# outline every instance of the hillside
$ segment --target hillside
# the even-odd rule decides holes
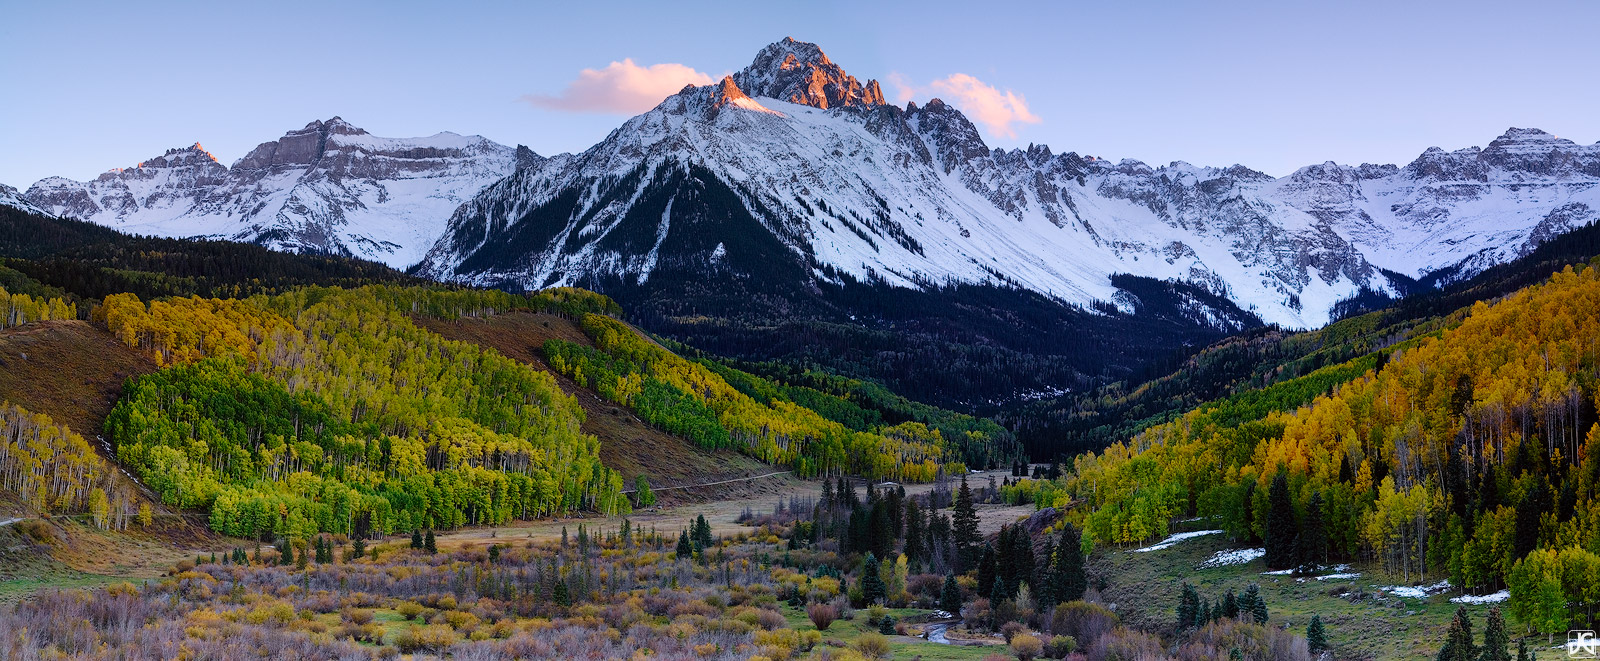
[[[1492,303],[1478,302],[1450,322],[1357,359],[1259,390],[1249,390],[1198,407],[1170,422],[1152,426],[1098,454],[1080,455],[1060,482],[1027,482],[1016,488],[1045,505],[1084,499],[1076,517],[1100,544],[1128,544],[1166,535],[1173,520],[1197,516],[1209,521],[1237,543],[1262,548],[1270,570],[1369,561],[1407,583],[1446,580],[1453,591],[1481,595],[1505,589],[1511,615],[1527,626],[1546,633],[1589,625],[1588,595],[1578,585],[1560,580],[1562,573],[1600,564],[1593,556],[1597,425],[1595,370],[1600,361],[1593,339],[1600,335],[1600,268],[1593,262],[1556,273],[1544,283],[1523,289]]]
[[[593,391],[578,386],[569,377],[558,375],[557,381],[565,392],[575,397],[585,412],[581,430],[600,439],[600,459],[607,467],[621,474],[626,484],[633,484],[638,476],[645,475],[665,503],[715,494],[720,497],[738,496],[742,491],[753,497],[763,492],[765,483],[748,484],[743,491],[739,484],[711,490],[658,490],[662,487],[679,487],[767,474],[774,470],[749,457],[730,450],[708,450],[643,422],[631,409],[601,400]],[[484,346],[545,371],[554,373],[545,362],[541,349],[546,341],[554,339],[592,346],[592,342],[572,319],[560,315],[520,310],[483,318],[464,318],[451,321],[418,315],[412,318],[417,324],[446,338]]]

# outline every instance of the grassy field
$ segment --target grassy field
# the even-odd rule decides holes
[[[102,531],[74,518],[30,519],[0,528],[0,603],[16,602],[42,590],[100,587],[123,581],[136,582],[161,576],[178,561],[228,548],[228,541],[196,530],[174,517],[160,517],[150,531],[134,530],[119,532]]]
[[[1184,580],[1195,586],[1203,598],[1215,602],[1230,588],[1237,594],[1251,583],[1258,583],[1268,605],[1271,623],[1303,634],[1313,614],[1321,616],[1338,659],[1405,659],[1432,658],[1441,646],[1451,617],[1459,605],[1448,601],[1460,593],[1451,591],[1422,598],[1400,598],[1378,588],[1411,584],[1434,585],[1447,577],[1433,573],[1419,581],[1414,574],[1410,584],[1374,565],[1355,565],[1346,572],[1360,575],[1335,581],[1262,574],[1268,570],[1260,558],[1245,564],[1203,569],[1198,568],[1218,551],[1240,548],[1220,533],[1183,540],[1169,548],[1148,552],[1135,552],[1130,549],[1100,549],[1092,557],[1091,574],[1095,580],[1105,582],[1102,594],[1127,624],[1170,632],[1176,619],[1176,607]],[[1484,619],[1492,605],[1466,605],[1480,638]],[[1514,635],[1521,629],[1507,616]]]

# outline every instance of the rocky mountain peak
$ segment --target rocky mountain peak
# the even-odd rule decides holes
[[[854,106],[877,106],[885,104],[881,86],[874,79],[864,84],[831,61],[816,44],[800,41],[787,37],[762,49],[750,65],[732,76],[732,82],[742,91],[752,96],[773,98],[823,109]]]
[[[725,76],[718,84],[713,87],[711,95],[712,106],[718,108],[742,99],[749,99],[748,95],[743,92],[730,76]]]

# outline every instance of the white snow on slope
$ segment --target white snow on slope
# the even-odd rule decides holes
[[[1162,550],[1169,548],[1182,541],[1198,537],[1221,533],[1221,530],[1206,530],[1173,534],[1159,543],[1146,547],[1132,550],[1135,552],[1150,552]]]

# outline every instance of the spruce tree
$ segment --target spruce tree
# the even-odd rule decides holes
[[[873,553],[869,552],[864,560],[861,572],[860,586],[864,601],[869,605],[886,601],[887,587],[884,583],[881,576],[881,564]]]
[[[1445,643],[1436,657],[1439,661],[1476,661],[1477,650],[1473,642],[1470,618],[1464,606],[1460,606],[1452,619],[1447,635]]]
[[[1015,524],[1012,528],[1012,534],[1009,563],[1010,567],[1010,572],[1007,583],[1008,597],[1015,597],[1020,591],[1020,587],[1024,582],[1031,586],[1038,584],[1035,577],[1036,565],[1032,540],[1023,526]]]
[[[1060,540],[1056,547],[1056,559],[1053,569],[1056,598],[1063,602],[1082,600],[1087,589],[1087,579],[1082,548],[1081,532],[1070,522],[1064,524]]]
[[[1479,661],[1511,661],[1511,656],[1508,649],[1509,639],[1505,621],[1499,607],[1493,607],[1487,615],[1484,637],[1484,642]]]
[[[953,615],[959,616],[962,604],[961,592],[954,575],[947,575],[942,588],[940,598],[940,608]]]
[[[904,539],[902,550],[913,570],[919,567],[924,558],[924,545],[925,527],[921,511],[915,500],[908,499],[904,506]]]
[[[1306,513],[1296,541],[1297,567],[1307,571],[1313,570],[1321,565],[1325,559],[1327,543],[1327,532],[1323,517],[1324,501],[1320,492],[1315,492],[1308,503]]]
[[[1227,590],[1222,602],[1222,616],[1232,619],[1237,619],[1240,612],[1240,607],[1237,599],[1231,588]]]
[[[1532,479],[1533,485],[1526,493],[1515,511],[1515,535],[1513,541],[1513,558],[1521,558],[1532,552],[1538,545],[1538,537],[1542,516],[1551,509],[1549,488],[1543,476],[1537,476]]]
[[[436,539],[433,530],[429,529],[425,534],[424,539],[424,548],[428,554],[436,554],[437,550]]]
[[[997,601],[1003,597],[1003,589],[1001,594],[995,594],[992,588],[997,582],[998,575],[995,550],[990,546],[985,545],[980,559],[977,564],[977,585],[980,596]]]
[[[1258,584],[1250,583],[1238,600],[1238,607],[1241,613],[1248,613],[1256,624],[1265,624],[1268,620],[1268,611],[1264,600],[1260,595]]]
[[[1195,627],[1198,617],[1199,598],[1195,588],[1185,581],[1181,587],[1180,599],[1177,609],[1177,627],[1180,632],[1188,631]]]
[[[414,529],[411,537],[410,548],[415,549],[423,549],[423,538],[420,529]]]
[[[1295,543],[1296,531],[1286,472],[1280,471],[1274,478],[1269,489],[1265,544],[1265,557],[1268,568],[1276,570],[1293,568],[1295,564]]]
[[[981,538],[978,529],[978,518],[975,510],[972,492],[964,476],[953,504],[952,525],[954,541],[962,571],[970,569],[977,563]]]
[[[687,530],[680,531],[680,536],[676,547],[675,554],[677,558],[686,558],[692,556],[694,551]]]
[[[1308,649],[1313,653],[1319,653],[1328,649],[1325,630],[1319,614],[1314,614],[1307,628],[1306,635]]]
[[[281,547],[282,551],[280,558],[280,565],[287,566],[295,563],[295,556],[292,541],[285,539]]]
[[[1518,661],[1536,661],[1536,654],[1529,650],[1526,643],[1526,639],[1518,639]]]

